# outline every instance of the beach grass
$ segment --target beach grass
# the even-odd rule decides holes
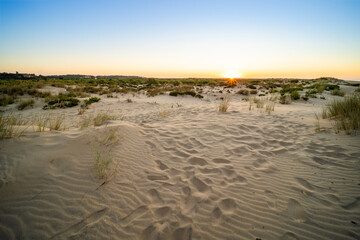
[[[231,96],[230,95],[226,95],[220,103],[218,108],[219,112],[225,113],[226,112],[227,112],[230,105]]]
[[[346,96],[342,99],[335,99],[331,102],[324,108],[322,113],[322,117],[332,120],[334,123],[334,128],[336,132],[345,131],[346,134],[351,134],[355,130],[359,129],[360,125],[360,97],[357,93],[349,96]]]

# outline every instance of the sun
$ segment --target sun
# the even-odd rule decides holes
[[[234,78],[238,78],[242,77],[242,74],[240,72],[234,71],[227,71],[229,72],[225,72],[222,76],[225,78],[234,79]]]

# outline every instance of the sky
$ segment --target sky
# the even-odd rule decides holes
[[[310,78],[328,76],[346,79],[360,79],[360,0],[126,0],[0,0],[0,72],[10,72],[33,73],[45,75],[57,74],[130,75],[160,77],[220,77],[229,72],[241,73],[243,77],[295,77]]]

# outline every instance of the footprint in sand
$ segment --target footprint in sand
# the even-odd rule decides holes
[[[164,207],[159,208],[154,211],[154,215],[157,220],[163,220],[167,219],[171,216],[172,212],[172,209],[169,207],[166,206]]]
[[[149,211],[147,206],[141,206],[132,211],[132,212],[122,219],[121,220],[120,224],[123,226],[126,226],[132,223],[132,221],[142,216]]]
[[[153,175],[148,175],[147,178],[152,181],[158,181],[160,180],[161,181],[170,179],[169,178],[169,177],[165,175],[159,174],[151,174]]]
[[[259,159],[255,161],[254,160],[253,165],[256,169],[265,173],[273,173],[277,171],[279,171],[278,170],[273,163],[266,161],[268,160],[263,159]]]
[[[219,202],[219,206],[222,211],[223,212],[229,214],[233,213],[236,208],[237,208],[237,204],[236,204],[235,200],[234,200],[230,198],[225,198],[227,199],[223,199]]]
[[[205,183],[201,180],[195,176],[194,175],[191,179],[191,182],[198,191],[203,193],[209,191],[210,191],[210,187]]]
[[[221,223],[223,213],[222,212],[220,208],[219,207],[215,207],[212,212],[211,215],[210,219],[211,219],[212,224],[217,225]]]
[[[293,199],[290,199],[288,202],[288,215],[296,221],[299,222],[306,222],[308,219],[307,215],[302,206],[299,202]]]
[[[214,160],[213,158],[213,162],[217,164],[230,164],[231,162],[231,161],[224,159],[219,158],[215,158]]]
[[[164,170],[168,169],[168,166],[163,163],[159,160],[154,161],[157,163],[158,167],[160,170]]]
[[[147,193],[147,195],[151,203],[156,204],[162,204],[164,202],[160,195],[156,189],[150,189]]]
[[[208,164],[206,160],[202,158],[196,157],[192,157],[187,161],[191,164],[194,165],[198,165],[203,166]]]

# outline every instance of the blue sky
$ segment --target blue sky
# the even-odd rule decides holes
[[[104,0],[100,1],[64,0],[0,0],[0,72],[33,72],[39,74],[63,74],[67,73],[139,75],[143,76],[184,77],[190,76],[219,77],[226,71],[239,71],[246,77],[308,77],[331,76],[352,79],[360,79],[360,0],[256,0],[248,1],[212,0],[152,1],[148,0],[116,1]]]

